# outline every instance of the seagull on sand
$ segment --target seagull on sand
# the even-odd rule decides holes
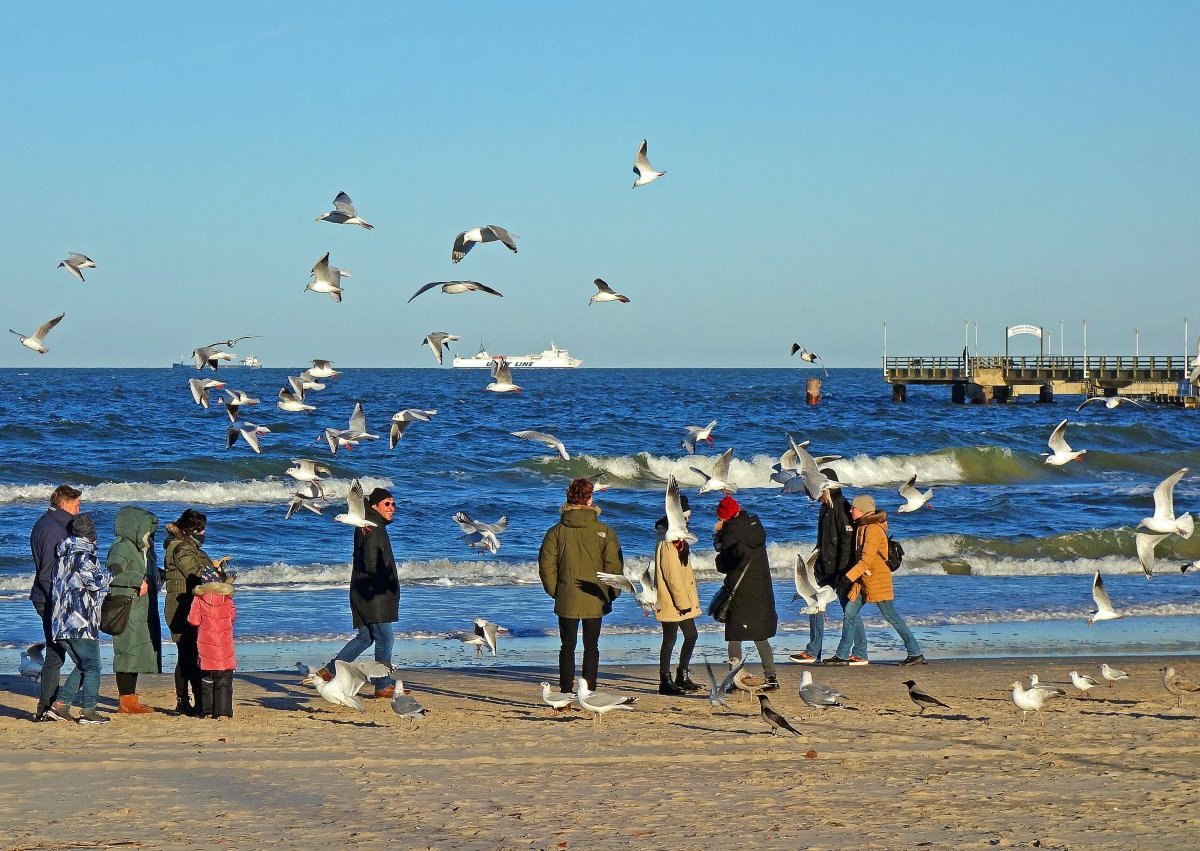
[[[426,284],[419,289],[408,299],[409,303],[424,292],[439,286],[444,294],[458,294],[468,292],[482,292],[502,298],[502,293],[479,282],[467,280],[468,281],[437,281]]]
[[[1159,534],[1176,534],[1185,539],[1190,538],[1194,528],[1194,521],[1190,514],[1185,513],[1176,518],[1173,503],[1173,491],[1175,486],[1190,469],[1185,467],[1177,471],[1165,479],[1155,488],[1153,496],[1155,509],[1153,516],[1142,519],[1136,528]]]
[[[654,561],[649,559],[637,566],[633,558],[623,561],[621,574],[596,572],[596,579],[603,584],[633,594],[636,601],[642,607],[644,616],[651,616],[657,607],[657,586]]]
[[[332,361],[323,359],[312,359],[313,366],[305,371],[311,376],[318,379],[339,378],[342,374],[332,368]]]
[[[524,430],[509,433],[513,436],[527,440],[541,443],[553,450],[564,460],[570,460],[570,456],[565,446],[561,440],[550,434],[534,430]]]
[[[364,529],[376,527],[377,523],[366,519],[366,504],[362,485],[360,479],[354,479],[347,497],[347,512],[336,515],[333,519],[338,522]]]
[[[915,474],[899,488],[899,495],[906,500],[905,504],[899,507],[898,513],[907,513],[914,512],[923,507],[933,508],[929,501],[934,493],[932,488],[922,494],[915,486],[917,478]]]
[[[453,263],[458,263],[469,253],[476,244],[499,241],[514,253],[517,253],[517,247],[514,240],[515,236],[505,229],[496,225],[486,225],[464,231],[458,234],[453,244],[451,258]]]
[[[326,252],[312,268],[311,274],[314,280],[306,284],[305,291],[328,294],[337,304],[342,301],[343,290],[341,281],[342,277],[351,277],[350,271],[329,265],[330,252]]]
[[[1081,675],[1076,671],[1070,671],[1069,675],[1072,685],[1082,693],[1086,695],[1091,689],[1096,688],[1099,684],[1097,680],[1087,675]]]
[[[491,392],[501,393],[510,392],[520,392],[522,388],[514,384],[510,366],[505,358],[496,358],[493,363],[491,375],[493,379],[484,389]]]
[[[688,468],[693,472],[703,477],[704,481],[697,493],[701,494],[710,492],[721,491],[728,493],[735,492],[738,486],[730,480],[729,470],[732,459],[733,448],[728,448],[714,463],[712,475],[710,475],[695,467]]]
[[[48,350],[43,343],[45,337],[65,316],[65,311],[37,328],[33,334],[26,336],[10,328],[10,333],[18,336],[21,345],[39,354],[46,354]]]
[[[287,469],[285,473],[300,482],[321,482],[320,474],[330,475],[330,468],[324,466],[313,460],[307,459],[292,459],[294,466]]]
[[[665,493],[665,513],[667,520],[667,527],[664,533],[664,540],[668,542],[683,540],[694,545],[698,540],[696,536],[689,531],[687,524],[689,512],[684,511],[679,489],[674,476],[669,475]]]
[[[347,662],[337,659],[334,664],[335,670],[333,679],[326,681],[318,672],[311,672],[302,680],[303,684],[314,686],[321,697],[327,702],[336,706],[345,706],[363,712],[363,705],[356,696],[363,686],[371,679],[387,676],[391,672],[391,668],[383,663],[372,661]]]
[[[389,433],[389,448],[393,450],[409,426],[414,422],[429,422],[433,416],[437,414],[437,409],[421,409],[409,408],[392,415]]]
[[[416,720],[429,714],[429,710],[421,706],[409,690],[405,689],[401,680],[397,679],[395,683],[395,692],[390,704],[393,712],[401,717]]]
[[[592,691],[585,679],[578,679],[577,703],[583,710],[593,714],[593,724],[602,726],[603,715],[610,711],[618,709],[633,709],[638,697],[621,696]]]
[[[1113,687],[1115,683],[1122,680],[1129,679],[1127,672],[1111,667],[1107,663],[1103,663],[1098,667],[1102,676],[1109,684],[1109,688]]]
[[[1028,691],[1039,691],[1043,693],[1044,700],[1067,696],[1067,692],[1059,686],[1048,683],[1041,683],[1037,674],[1031,672],[1029,675],[1030,684],[1027,688]]]
[[[798,554],[793,572],[793,576],[796,592],[792,599],[803,599],[807,606],[800,610],[801,614],[811,615],[824,612],[829,604],[838,598],[836,590],[827,585],[818,585],[810,571],[819,554],[819,550],[814,550],[807,560],[802,554]]]
[[[819,355],[806,349],[804,346],[798,343],[793,343],[791,347],[791,355],[794,356],[799,353],[802,361],[814,364],[820,363],[826,377],[828,377],[828,371]]]
[[[1085,399],[1076,409],[1076,413],[1080,411],[1086,406],[1093,403],[1100,402],[1104,403],[1105,409],[1113,409],[1124,403],[1132,404],[1138,407],[1147,407],[1142,403],[1129,397],[1115,396],[1109,397],[1096,396]]]
[[[302,508],[319,515],[323,514],[322,509],[328,504],[323,501],[324,490],[319,481],[311,481],[304,484],[295,491],[289,503],[284,519],[289,520],[298,509]]]
[[[223,350],[219,347],[213,345],[200,347],[192,351],[195,368],[201,371],[207,364],[213,371],[217,371],[219,362],[222,361],[231,361],[234,359],[232,354]]]
[[[68,257],[59,263],[57,268],[64,268],[81,282],[84,282],[84,277],[81,270],[84,268],[97,268],[95,262],[85,255],[75,252],[69,252]]]
[[[647,157],[647,140],[643,139],[635,160],[633,170],[637,177],[632,188],[637,188],[651,182],[667,173],[654,170]]]
[[[844,695],[831,687],[814,683],[810,672],[806,670],[802,672],[799,690],[799,696],[806,705],[817,709],[836,708],[849,708],[842,701]]]
[[[772,735],[781,730],[789,732],[797,736],[802,735],[790,723],[786,718],[775,710],[771,704],[768,696],[764,694],[757,694],[760,706],[760,715],[770,726]]]
[[[1098,569],[1094,575],[1092,587],[1092,595],[1097,609],[1087,618],[1087,623],[1090,627],[1094,622],[1122,618],[1124,615],[1115,611],[1108,594],[1104,586],[1100,571]]]
[[[460,337],[446,332],[439,332],[432,332],[426,336],[420,345],[428,345],[432,351],[439,365],[443,365],[443,345],[448,351],[450,342],[461,340]]]
[[[259,442],[259,436],[271,433],[269,428],[249,422],[243,422],[239,424],[235,424],[227,430],[227,449],[233,447],[239,436],[251,447],[256,454],[262,453]]]
[[[21,676],[33,680],[39,680],[44,663],[44,643],[36,643],[21,651],[18,671]]]
[[[1041,453],[1047,456],[1044,463],[1055,466],[1061,466],[1072,461],[1080,461],[1087,450],[1074,451],[1065,440],[1065,429],[1068,421],[1065,419],[1056,426],[1048,440],[1048,445],[1052,453]]]
[[[711,446],[714,441],[712,436],[712,432],[718,422],[714,420],[704,427],[692,426],[686,426],[685,428],[687,435],[682,442],[682,447],[686,450],[688,454],[695,454],[696,444],[701,441],[705,441]]]
[[[1159,670],[1163,673],[1163,684],[1167,691],[1178,698],[1177,706],[1182,706],[1184,697],[1188,694],[1200,692],[1200,684],[1177,674],[1173,667],[1169,666]]]
[[[1046,692],[1040,689],[1025,689],[1019,681],[1014,681],[1011,685],[1013,702],[1022,712],[1022,725],[1024,725],[1028,711],[1041,711],[1047,698]]]
[[[369,230],[375,227],[358,217],[356,210],[350,198],[344,191],[340,191],[332,202],[335,209],[315,218],[316,221],[326,221],[336,224],[347,224],[356,225]]]
[[[950,707],[935,697],[924,691],[920,688],[914,680],[909,680],[902,683],[908,688],[908,695],[913,702],[920,708],[919,714],[923,715],[925,710],[935,707],[939,707],[949,709]]]
[[[225,383],[211,379],[189,379],[188,385],[195,403],[208,410],[210,402],[210,391],[225,388]]]
[[[735,680],[741,671],[745,663],[745,659],[740,659],[735,667],[728,672],[722,681],[718,684],[714,671],[706,656],[705,665],[710,682],[710,689],[707,698],[710,705],[710,715],[718,706],[727,707],[725,696],[733,686]]]
[[[589,299],[589,306],[594,303],[608,302],[615,301],[623,303],[629,303],[629,298],[622,294],[617,293],[602,279],[598,278],[594,280],[594,285],[598,288],[598,293]]]
[[[553,691],[549,682],[544,681],[540,683],[541,695],[543,703],[553,708],[555,713],[561,713],[572,703],[577,701],[577,695],[574,693],[566,693]]]

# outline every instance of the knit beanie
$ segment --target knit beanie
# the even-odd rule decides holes
[[[393,499],[392,493],[386,489],[381,487],[377,487],[372,490],[367,499],[368,505],[374,506],[386,499]]]
[[[853,499],[851,503],[852,507],[861,511],[865,514],[869,514],[876,511],[876,507],[874,499],[870,495],[864,494],[860,494]]]
[[[72,536],[85,538],[94,543],[97,541],[97,534],[95,524],[88,514],[84,513],[76,516],[68,523],[68,531]]]
[[[731,496],[726,494],[717,506],[717,515],[720,520],[728,520],[738,514],[741,509],[739,503]]]

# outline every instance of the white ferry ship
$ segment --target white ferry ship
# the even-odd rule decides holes
[[[511,368],[577,368],[583,363],[580,359],[572,358],[567,350],[559,347],[552,340],[551,347],[539,354],[518,356],[499,354],[491,354],[481,345],[475,356],[467,358],[455,357],[452,362],[454,368],[490,368],[497,359],[504,358]]]
[[[219,369],[242,368],[262,368],[262,363],[255,355],[251,354],[238,361],[221,362]],[[190,355],[181,357],[179,361],[172,364],[172,368],[179,369],[195,369],[195,361]]]

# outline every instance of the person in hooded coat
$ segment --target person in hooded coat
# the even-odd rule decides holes
[[[375,660],[391,667],[394,636],[392,624],[397,622],[400,591],[396,563],[386,528],[395,515],[395,503],[392,494],[384,488],[375,488],[367,498],[366,519],[375,523],[374,527],[354,529],[353,556],[349,595],[353,626],[359,631],[329,663],[316,673],[328,682],[333,679],[337,660],[352,662],[373,644]],[[375,698],[390,699],[394,696],[395,680],[389,676],[372,678]]]
[[[759,654],[766,681],[762,690],[776,690],[779,686],[770,639],[776,635],[778,623],[769,563],[765,547],[766,533],[758,517],[743,510],[734,498],[727,494],[717,506],[718,521],[714,537],[716,549],[716,570],[724,576],[723,584],[732,595],[725,627],[725,638],[729,645],[730,664],[735,666],[742,657],[742,641],[753,641]]]
[[[138,673],[161,673],[160,645],[156,646],[150,620],[158,624],[158,607],[151,608],[149,566],[157,573],[150,556],[153,550],[153,537],[158,525],[157,517],[144,509],[134,506],[125,506],[118,511],[114,522],[115,540],[108,552],[106,566],[112,575],[109,591],[110,597],[131,596],[133,600],[127,625],[119,635],[113,636],[113,668],[119,695],[118,714],[144,714],[155,710],[140,703],[136,690]]]

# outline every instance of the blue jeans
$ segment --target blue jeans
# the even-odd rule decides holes
[[[374,644],[374,660],[391,667],[394,641],[393,627],[390,622],[380,624],[367,624],[359,628],[355,637],[351,639],[327,666],[331,672],[335,672],[335,661],[353,662],[369,647]],[[377,689],[395,686],[394,679],[388,676],[371,679]]]
[[[894,600],[875,603],[884,619],[894,628],[904,644],[909,656],[923,655],[919,644],[894,606]],[[853,622],[857,622],[859,631],[863,629],[860,612],[865,603],[862,595],[857,599],[849,602],[845,610],[845,617],[841,639],[836,654],[839,658],[846,659],[852,642],[855,638]]]
[[[60,691],[59,697],[68,707],[76,706],[85,712],[93,710],[97,704],[100,678],[99,640],[95,639],[60,639],[59,643],[74,662],[75,666]]]
[[[818,612],[809,616],[810,640],[805,650],[813,657],[820,659],[822,655],[825,621],[824,612]],[[856,658],[867,659],[867,645],[864,626],[860,617],[854,620],[854,636],[852,653]],[[845,612],[845,606],[843,602],[843,612]]]

